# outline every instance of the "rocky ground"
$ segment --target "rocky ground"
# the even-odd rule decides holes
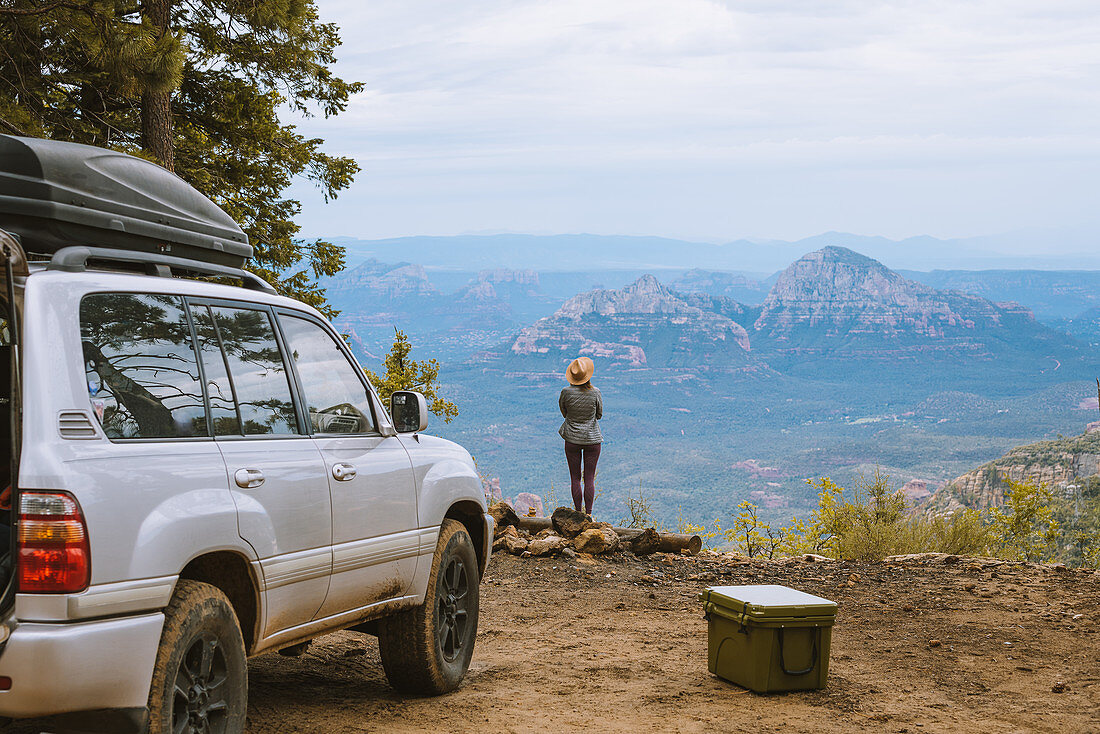
[[[471,672],[459,691],[437,699],[403,698],[386,686],[374,637],[344,632],[317,641],[301,659],[265,655],[251,661],[249,734],[332,734],[404,731],[579,731],[990,732],[1097,733],[1100,720],[1100,573],[935,556],[885,563],[813,562],[753,562],[705,553],[692,558],[657,553],[644,559],[621,555],[575,558],[521,558],[501,553],[494,557],[483,586],[480,631]],[[783,583],[839,602],[827,689],[765,697],[711,677],[706,668],[706,626],[696,594],[709,585]],[[30,725],[12,731],[39,731]]]
[[[459,691],[439,699],[403,699],[386,688],[373,639],[346,633],[319,642],[299,661],[267,655],[252,662],[250,729],[254,734],[435,730],[468,731],[655,731],[914,732],[1098,732],[1100,721],[1100,574],[974,561],[943,563],[943,557],[894,563],[749,563],[705,555],[689,558],[657,554],[644,560],[618,556],[576,559],[522,558],[496,555],[485,580],[479,641],[469,679]],[[707,585],[780,582],[839,602],[828,688],[820,691],[761,697],[715,678],[706,669],[706,626],[696,594]]]

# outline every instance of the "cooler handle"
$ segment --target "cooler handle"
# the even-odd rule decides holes
[[[738,614],[721,606],[717,605],[712,602],[707,602],[704,606],[705,613],[703,618],[709,620],[711,614],[721,617],[741,625],[743,632],[747,618],[747,603],[741,614]]]
[[[818,646],[818,627],[811,628],[813,636],[811,661],[809,666],[802,670],[793,671],[788,669],[785,661],[784,650],[784,637],[785,629],[781,627],[778,631],[778,641],[780,664],[783,673],[789,676],[801,676],[811,672],[817,666],[819,653]]]

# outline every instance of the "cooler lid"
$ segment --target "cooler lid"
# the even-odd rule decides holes
[[[737,613],[760,619],[775,618],[824,617],[835,616],[837,604],[833,601],[791,588],[779,585],[740,585],[730,586],[710,587],[702,592],[701,597],[702,601],[728,608]]]

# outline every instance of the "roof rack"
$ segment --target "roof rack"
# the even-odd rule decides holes
[[[276,290],[264,279],[253,273],[237,268],[209,263],[199,262],[184,258],[145,252],[83,246],[70,246],[61,249],[52,255],[46,270],[54,270],[66,272],[83,272],[88,270],[88,260],[136,263],[146,266],[148,274],[163,277],[173,277],[173,269],[181,272],[232,277],[241,279],[245,288],[277,295]]]

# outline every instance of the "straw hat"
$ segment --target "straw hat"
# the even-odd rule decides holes
[[[594,373],[594,364],[593,360],[587,357],[578,357],[571,362],[566,372],[566,378],[569,383],[573,385],[580,385],[589,381]]]

